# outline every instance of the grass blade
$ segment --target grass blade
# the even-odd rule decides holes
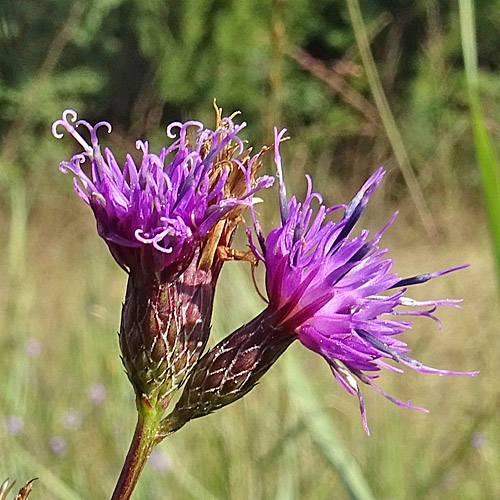
[[[359,4],[358,0],[346,0],[352,25],[358,48],[373,97],[389,141],[420,218],[431,241],[437,233],[435,224],[413,170],[405,147],[383,89],[375,63],[370,48],[370,42]]]
[[[459,8],[462,46],[468,94],[475,144],[477,161],[481,172],[485,200],[497,270],[497,279],[500,287],[500,164],[487,129],[480,101],[478,75],[474,6],[472,0],[459,0]]]
[[[322,407],[316,396],[312,387],[303,371],[295,360],[293,356],[287,355],[284,359],[287,382],[294,399],[297,403],[297,410],[301,413],[306,429],[315,445],[332,466],[336,469],[343,484],[351,500],[375,500],[367,482],[354,458],[345,447],[340,437],[336,432],[333,424],[328,414]]]

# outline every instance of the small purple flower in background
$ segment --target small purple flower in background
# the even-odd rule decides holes
[[[95,406],[99,406],[106,400],[107,394],[106,388],[104,384],[100,382],[93,382],[90,386],[88,390],[89,397],[92,402]]]
[[[488,439],[484,432],[478,431],[477,431],[472,434],[471,439],[471,445],[478,451],[480,451],[484,449],[484,448],[488,443]]]
[[[413,323],[403,317],[426,316],[441,324],[433,314],[439,306],[459,307],[458,300],[447,299],[441,300],[418,301],[406,296],[408,287],[466,267],[461,266],[404,279],[392,272],[393,261],[386,257],[387,249],[379,249],[381,236],[394,220],[396,213],[385,226],[370,239],[368,229],[355,236],[350,236],[370,197],[386,173],[381,168],[374,173],[348,205],[324,206],[320,195],[312,192],[312,180],[307,176],[308,190],[303,204],[294,197],[287,201],[279,145],[286,131],[275,132],[275,159],[279,181],[279,201],[281,216],[281,226],[271,231],[265,239],[252,207],[253,220],[260,248],[256,247],[249,232],[250,244],[257,258],[265,264],[268,306],[259,316],[224,339],[202,358],[186,384],[184,391],[174,411],[165,423],[165,434],[174,431],[191,419],[203,416],[241,397],[253,388],[260,378],[294,340],[299,340],[305,347],[324,357],[338,383],[351,394],[358,396],[364,430],[369,434],[364,403],[358,381],[371,386],[392,402],[400,406],[427,411],[391,397],[374,383],[382,368],[401,373],[403,369],[388,364],[387,359],[421,372],[442,375],[477,375],[478,372],[458,372],[431,368],[410,357],[407,345],[396,336],[410,329]],[[344,212],[338,223],[327,219],[330,214],[340,210]],[[315,200],[320,205],[315,211],[310,206]]]
[[[24,348],[25,352],[29,357],[34,359],[39,357],[42,353],[42,346],[39,340],[33,337],[28,339],[27,340],[24,345]]]
[[[7,432],[12,435],[18,435],[22,433],[24,429],[24,422],[22,418],[16,415],[10,415],[6,417],[4,422]]]
[[[49,446],[54,455],[61,458],[61,457],[65,456],[68,450],[68,445],[65,439],[60,436],[55,436],[51,438],[49,442]]]
[[[76,430],[81,427],[83,419],[82,414],[79,410],[70,407],[66,409],[63,413],[61,417],[60,422],[63,427],[68,430]]]
[[[155,471],[163,473],[169,471],[172,467],[172,461],[170,457],[163,451],[159,448],[155,448],[150,455],[148,463]]]

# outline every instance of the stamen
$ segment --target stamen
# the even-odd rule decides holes
[[[145,144],[145,142],[141,140],[137,140],[136,143],[136,149],[137,149],[141,151],[145,157],[148,153],[147,141]]]
[[[469,267],[469,264],[462,265],[447,269],[431,273],[426,273],[418,275],[408,278],[402,279],[392,286],[391,288],[404,287],[415,284],[419,284],[424,283],[432,279],[449,273]]]
[[[198,128],[198,132],[202,131],[204,127],[202,123],[198,121],[191,120],[184,123],[178,122],[173,122],[167,126],[166,130],[166,134],[169,138],[173,139],[177,138],[177,134],[171,130],[178,128],[179,130],[179,138],[185,139],[186,129],[190,126],[194,126]]]
[[[400,296],[399,302],[401,305],[413,307],[426,307],[430,306],[433,307],[433,311],[439,306],[447,306],[457,308],[462,308],[457,304],[462,303],[463,299],[448,299],[425,301],[419,301],[406,296]]]
[[[328,361],[331,366],[339,375],[345,383],[347,385],[351,388],[353,392],[358,392],[358,385],[355,379],[350,371],[340,360],[334,359],[329,359]]]
[[[368,342],[376,348],[388,355],[393,359],[398,362],[402,361],[401,354],[397,351],[386,344],[373,335],[364,330],[356,329],[355,332],[363,339]]]
[[[75,125],[75,127],[79,127],[81,125],[85,126],[90,133],[91,141],[93,148],[94,153],[99,149],[99,145],[97,135],[97,130],[102,127],[106,128],[108,133],[111,133],[112,129],[111,125],[108,122],[102,121],[93,126],[85,120],[78,120]]]
[[[283,170],[281,160],[280,152],[279,147],[284,135],[287,131],[286,127],[278,133],[278,130],[275,126],[274,131],[274,149],[275,151],[274,158],[277,170],[277,175],[279,183],[279,205],[281,216],[282,225],[284,226],[289,217],[288,198],[287,200],[286,186],[284,182]]]
[[[85,152],[91,155],[93,150],[92,148],[85,140],[76,130],[72,123],[75,123],[77,119],[77,112],[71,109],[66,109],[62,114],[62,119],[56,120],[52,125],[52,133],[55,138],[60,139],[65,135],[63,133],[57,132],[57,127],[60,125],[64,127],[72,136],[83,148]],[[76,125],[78,126],[79,121]]]

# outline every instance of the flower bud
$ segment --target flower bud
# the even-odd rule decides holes
[[[295,333],[281,326],[274,326],[277,322],[272,311],[268,308],[253,320],[240,328],[224,339],[201,358],[185,385],[182,395],[174,410],[164,421],[164,431],[166,435],[178,429],[188,421],[208,414],[241,398],[253,388],[279,357],[296,338]]]
[[[191,264],[176,281],[161,283],[149,275],[132,272],[129,277],[120,330],[120,345],[127,374],[138,396],[146,396],[150,403],[165,408],[168,404],[170,394],[179,386],[205,347],[209,334],[215,283],[212,279],[212,272],[196,269],[196,257]]]

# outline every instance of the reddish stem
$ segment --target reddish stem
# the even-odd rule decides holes
[[[143,411],[139,408],[138,420],[132,441],[113,494],[111,500],[129,500],[138,481],[140,475],[154,447],[158,442],[156,437],[159,424],[158,418],[154,411],[155,410]]]

